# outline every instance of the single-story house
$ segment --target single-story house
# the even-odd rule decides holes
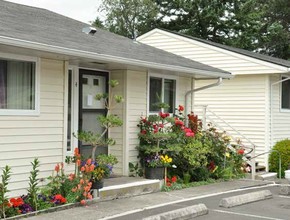
[[[194,111],[201,113],[200,107],[204,106],[208,113],[208,117],[216,121],[217,126],[221,127],[225,130],[233,133],[233,137],[240,137],[243,143],[256,146],[256,155],[263,154],[256,159],[262,164],[267,165],[268,154],[263,152],[268,152],[275,143],[281,139],[290,138],[290,61],[276,58],[228,46],[170,31],[158,29],[154,29],[137,38],[137,41],[184,57],[204,64],[230,72],[235,76],[234,79],[224,82],[222,86],[197,92],[194,97]],[[209,81],[201,80],[195,80],[194,87],[197,88],[205,85]]]
[[[120,83],[115,92],[123,96],[126,101],[113,111],[122,118],[124,123],[122,127],[111,129],[108,135],[116,140],[117,144],[100,150],[117,156],[119,162],[115,168],[115,173],[128,176],[128,163],[137,161],[138,130],[137,125],[141,115],[146,115],[157,110],[152,103],[156,101],[155,93],[159,93],[161,101],[167,102],[171,107],[171,112],[175,106],[185,103],[185,93],[193,89],[194,79],[228,79],[233,77],[229,72],[205,65],[191,60],[100,29],[93,29],[86,24],[47,10],[8,2],[0,0],[0,153],[0,169],[7,165],[11,166],[13,173],[9,187],[15,195],[20,195],[28,184],[28,179],[32,160],[37,157],[40,161],[40,177],[46,177],[52,174],[55,164],[65,161],[65,157],[73,155],[74,148],[80,147],[81,152],[85,150],[85,146],[79,146],[77,140],[72,135],[79,130],[90,130],[94,131],[101,129],[96,120],[97,115],[105,113],[104,104],[93,99],[95,94],[108,91],[107,79],[116,79]],[[190,95],[187,102],[192,103]]]

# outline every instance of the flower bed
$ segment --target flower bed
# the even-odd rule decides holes
[[[32,171],[30,172],[29,187],[27,190],[27,194],[18,197],[10,198],[7,197],[9,181],[11,174],[11,170],[7,165],[3,170],[2,179],[2,183],[0,183],[0,218],[11,218],[26,215],[34,215],[41,212],[49,212],[61,209],[69,208],[80,205],[84,205],[93,200],[92,191],[92,181],[97,180],[101,180],[105,177],[107,177],[111,174],[113,165],[118,161],[111,155],[101,156],[102,160],[98,161],[98,157],[94,162],[91,158],[81,162],[81,156],[78,151],[79,150],[75,148],[74,157],[69,159],[70,161],[75,163],[75,172],[70,174],[65,174],[64,169],[64,164],[60,163],[56,165],[52,176],[47,178],[48,182],[46,186],[38,187],[39,181],[38,174],[39,162],[36,158],[32,163]],[[110,164],[105,164],[107,162]]]
[[[245,172],[249,171],[247,164],[243,161],[243,157],[245,150],[240,142],[235,145],[230,144],[230,139],[225,132],[220,132],[210,124],[207,125],[207,129],[202,129],[202,121],[192,112],[185,116],[183,106],[179,106],[176,110],[175,114],[171,115],[160,111],[158,115],[151,115],[148,117],[141,117],[138,125],[140,132],[138,136],[140,140],[140,145],[138,146],[140,163],[143,167],[156,167],[162,165],[161,157],[166,155],[170,159],[170,163],[167,163],[168,174],[169,178],[175,176],[184,183],[195,181],[205,181],[209,179],[230,179],[244,176]]]

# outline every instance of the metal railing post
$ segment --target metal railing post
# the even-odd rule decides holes
[[[207,105],[202,106],[203,108],[203,114],[202,112],[203,116],[203,121],[202,126],[204,130],[207,129],[207,120],[206,122],[207,118]]]
[[[252,153],[250,154],[252,154],[251,159],[251,168],[252,180],[255,180],[256,172],[256,167],[255,152],[255,147],[254,145]]]

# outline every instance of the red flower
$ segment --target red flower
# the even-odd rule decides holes
[[[171,182],[174,183],[177,181],[177,177],[175,176],[174,175],[171,179]]]
[[[165,118],[167,117],[167,113],[159,112],[159,116],[164,119]]]
[[[180,112],[184,110],[184,107],[181,105],[179,105],[178,110]]]
[[[175,121],[175,125],[178,126],[183,126],[184,125],[183,121],[176,119]]]
[[[65,199],[61,194],[58,194],[53,197],[53,202],[58,203],[66,203],[67,199],[66,201],[66,197]]]
[[[211,161],[209,164],[208,169],[212,172],[216,167],[215,163],[213,162],[215,161]]]
[[[145,135],[147,133],[146,130],[142,130],[140,133]]]
[[[145,122],[146,124],[147,120],[146,118],[142,118],[141,120],[144,124]]]
[[[241,150],[240,148],[237,152],[237,154],[243,155],[245,151],[242,147]]]
[[[18,207],[24,204],[24,203],[23,199],[19,197],[20,198],[12,198],[10,199],[10,203],[13,205],[11,206]]]

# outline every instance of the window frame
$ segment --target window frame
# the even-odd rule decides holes
[[[23,116],[39,116],[40,112],[40,63],[40,58],[27,56],[18,55],[0,52],[0,58],[5,60],[21,61],[30,62],[34,62],[35,64],[35,108],[31,110],[25,109],[0,109],[0,116],[12,115]]]
[[[148,73],[147,82],[147,115],[153,115],[159,113],[157,112],[150,112],[150,78],[152,77],[157,78],[161,78],[162,80],[162,103],[164,100],[164,80],[166,79],[171,80],[175,80],[175,102],[173,108],[174,109],[176,108],[177,104],[177,100],[179,96],[178,91],[179,91],[178,86],[179,85],[178,80],[179,79],[178,76],[171,75],[165,74],[156,73],[152,72],[150,72]],[[168,113],[172,114],[175,112],[170,112]]]
[[[290,107],[288,108],[282,108],[282,102],[283,88],[283,82],[281,82],[280,91],[280,112],[290,112]],[[290,78],[290,75],[281,75],[281,80],[283,80],[283,78]],[[290,79],[286,80],[289,81],[290,81]]]

